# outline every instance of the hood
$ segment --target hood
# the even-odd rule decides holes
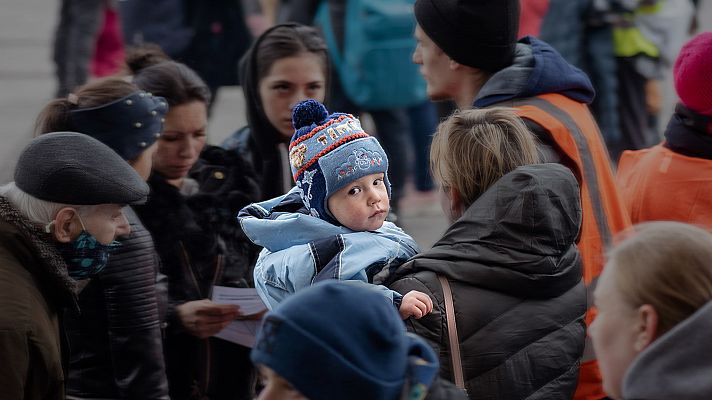
[[[574,243],[578,235],[582,217],[578,183],[569,169],[559,164],[538,164],[520,167],[501,178],[468,208],[461,218],[452,224],[433,248],[416,256],[394,274],[396,278],[422,270],[431,271],[468,284],[521,297],[544,298],[556,297],[577,284],[583,278],[579,253]]]
[[[257,62],[258,54],[257,50],[266,34],[272,30],[283,25],[277,25],[268,30],[252,43],[239,62],[239,78],[244,97],[249,131],[248,147],[251,151],[252,162],[255,170],[260,172],[261,176],[260,188],[265,199],[278,194],[284,193],[283,170],[289,166],[284,166],[278,147],[282,140],[280,132],[269,122],[264,110],[259,92],[259,84]]]
[[[299,188],[295,187],[285,195],[262,202],[252,204],[242,209],[238,215],[239,222],[244,232],[252,242],[272,252],[280,251],[290,247],[306,243],[326,237],[353,232],[347,228],[335,225],[308,214],[299,194]]]
[[[497,72],[487,81],[478,94],[473,105],[478,108],[487,107],[504,101],[532,97],[549,93],[558,93],[577,101],[589,104],[593,101],[595,94],[591,81],[585,73],[567,62],[559,53],[546,43],[531,36],[527,36],[519,40],[516,47],[514,60],[512,65]]]
[[[284,142],[279,131],[270,123],[265,113],[259,91],[259,82],[257,61],[260,56],[258,50],[263,40],[272,30],[284,27],[296,27],[300,25],[293,23],[286,23],[273,26],[261,34],[252,44],[243,56],[239,63],[239,77],[245,101],[249,128],[249,147],[254,150],[252,155],[254,167],[264,177],[260,183],[264,198],[284,193],[283,168],[289,169],[289,165],[284,165],[278,145]],[[330,72],[327,65],[326,78],[327,76],[326,88],[328,94]],[[289,145],[289,140],[284,144]]]
[[[710,346],[710,333],[712,329],[712,300],[691,316],[657,339],[635,359],[624,377],[622,394],[624,399],[643,399],[650,400],[674,399],[699,400],[712,398],[712,346]]]
[[[242,209],[238,215],[239,222],[244,232],[252,242],[267,249],[271,252],[277,252],[295,246],[305,244],[332,236],[359,233],[340,225],[335,225],[319,218],[314,217],[308,214],[299,194],[299,188],[295,187],[285,195],[266,201],[252,204]],[[405,236],[402,230],[392,223],[387,221],[375,233],[382,237],[397,241],[413,255],[418,251],[417,245],[412,238]]]
[[[261,103],[261,98],[259,94],[259,87],[257,61],[258,54],[257,50],[262,40],[256,40],[243,56],[239,64],[239,76],[244,95],[247,112],[247,116],[251,137],[259,151],[260,161],[262,157],[275,152],[274,147],[280,142],[280,133],[269,121],[265,113]]]

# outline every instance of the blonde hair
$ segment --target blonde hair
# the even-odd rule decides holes
[[[503,176],[520,166],[539,163],[539,159],[534,136],[512,109],[500,107],[495,108],[458,111],[439,125],[431,145],[430,158],[431,169],[434,177],[443,187],[457,189],[465,206],[469,206],[493,184]]]
[[[677,222],[659,222],[645,223],[635,226],[633,232],[609,253],[609,263],[614,268],[612,276],[618,289],[627,303],[635,308],[645,304],[652,305],[658,314],[658,335],[663,334],[688,317],[712,299],[712,233],[699,227]]]

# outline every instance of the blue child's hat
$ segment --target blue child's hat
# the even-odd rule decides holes
[[[255,365],[263,365],[273,370],[310,400],[362,400],[393,400],[404,398],[419,400],[424,398],[439,369],[438,359],[431,347],[424,340],[406,332],[404,324],[392,303],[375,286],[359,282],[343,282],[332,280],[316,284],[289,297],[266,315],[264,324],[257,337],[256,344],[251,353],[251,359]]]
[[[289,147],[289,158],[292,172],[296,185],[300,189],[303,202],[313,216],[338,224],[329,211],[327,205],[328,197],[349,183],[364,176],[376,173],[384,173],[384,181],[390,198],[390,184],[387,177],[388,159],[385,152],[376,139],[364,132],[358,119],[352,115],[343,113],[334,113],[330,115],[324,105],[317,101],[309,99],[296,105],[293,111],[293,124],[296,130]]]

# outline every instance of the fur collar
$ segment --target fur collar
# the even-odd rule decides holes
[[[42,282],[47,283],[57,296],[71,304],[76,303],[77,282],[68,275],[67,265],[50,240],[48,234],[44,232],[41,226],[29,220],[13,207],[5,197],[0,196],[0,218],[15,227],[23,236],[27,240],[27,244],[34,250],[33,255],[42,263],[34,268],[27,267],[43,275],[38,277]]]

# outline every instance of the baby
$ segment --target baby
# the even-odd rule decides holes
[[[349,114],[337,113],[329,114],[322,104],[314,100],[307,100],[298,104],[293,111],[293,123],[296,130],[289,147],[289,159],[296,186],[285,195],[244,208],[238,217],[244,232],[257,245],[264,247],[259,256],[254,271],[255,286],[263,301],[271,309],[291,294],[322,280],[335,279],[351,282],[355,285],[366,285],[388,297],[398,309],[403,320],[412,316],[420,318],[433,310],[430,297],[418,291],[407,292],[404,296],[381,285],[368,285],[381,282],[397,267],[419,251],[414,240],[391,222],[384,221],[389,211],[390,184],[387,176],[388,160],[378,141],[364,132],[358,120]]]

